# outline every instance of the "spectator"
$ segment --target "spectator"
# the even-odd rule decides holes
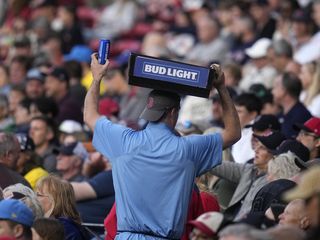
[[[14,123],[13,119],[9,116],[9,107],[8,100],[6,96],[2,94],[0,94],[0,131],[8,132],[9,131],[13,131],[14,127]]]
[[[11,185],[3,189],[3,193],[4,199],[14,199],[19,200],[32,210],[33,214],[35,217],[35,219],[43,217],[43,212],[40,204],[35,194],[32,189],[19,183],[17,184]]]
[[[62,66],[63,64],[63,58],[62,45],[63,45],[61,37],[56,33],[52,33],[52,32],[48,34],[41,45],[41,52],[44,52],[46,57],[49,59],[50,64],[54,66],[55,67]]]
[[[67,181],[80,182],[84,180],[85,178],[82,174],[82,169],[83,163],[88,157],[88,153],[82,144],[82,143],[78,142],[74,142],[68,144],[66,143],[60,146],[55,152],[58,154],[57,159],[57,170],[61,173],[62,179],[66,180]]]
[[[82,67],[81,63],[77,61],[72,60],[70,61],[66,61],[64,65],[67,72],[70,77],[70,94],[74,99],[78,99],[78,101],[82,104],[81,107],[83,107],[83,104],[86,92],[86,88],[82,85],[81,86],[81,81],[83,74]]]
[[[194,24],[196,25],[197,35],[199,41],[191,50],[186,56],[185,60],[189,62],[195,63],[199,65],[207,66],[211,62],[219,62],[224,59],[229,48],[228,44],[220,37],[220,28],[218,24],[217,20],[206,17],[202,17]]]
[[[231,60],[237,63],[242,65],[246,63],[248,59],[248,58],[245,53],[245,50],[253,45],[256,39],[255,28],[254,22],[252,18],[248,16],[241,16],[234,20],[232,30],[235,40],[232,47],[230,53],[231,57],[230,55]]]
[[[216,236],[217,238],[218,233],[221,229],[227,225],[227,220],[225,219],[223,214],[218,212],[206,212],[198,217],[197,219],[190,221],[187,223],[193,226],[193,230],[191,234],[190,235],[190,240],[203,239],[215,239]]]
[[[310,221],[306,212],[306,208],[304,200],[300,199],[296,199],[289,202],[289,203],[284,210],[285,211],[281,214],[279,216],[280,221],[279,222],[280,225],[291,225],[302,229],[303,230],[307,230],[310,225]]]
[[[10,83],[16,85],[22,85],[24,82],[25,77],[27,73],[31,66],[31,60],[29,59],[29,55],[28,57],[24,56],[15,56],[11,61],[9,71]]]
[[[64,180],[61,180],[57,177],[52,175],[43,178],[37,183],[36,190],[37,197],[43,209],[45,217],[51,217],[56,219],[63,224],[65,233],[65,240],[77,239],[82,240],[87,240],[87,234],[85,230],[81,225],[81,221],[79,213],[76,209],[74,192],[70,183]]]
[[[307,63],[302,65],[301,72],[299,76],[301,80],[303,90],[300,95],[300,101],[305,105],[312,115],[316,117],[320,117],[320,108],[319,110],[320,102],[320,61],[316,62]]]
[[[53,121],[49,117],[43,116],[34,117],[31,121],[29,135],[33,141],[35,145],[35,151],[43,160],[43,164],[42,164],[46,171],[51,172],[56,172],[56,161],[57,163],[56,157],[52,152],[56,145],[56,134],[55,125]]]
[[[301,81],[297,76],[292,73],[285,73],[275,79],[274,86],[272,92],[274,99],[275,103],[281,106],[283,111],[281,115],[279,115],[279,120],[282,124],[282,132],[287,138],[293,137],[297,135],[297,131],[293,129],[293,124],[299,123],[303,123],[311,117],[310,112],[306,108],[299,100],[299,96],[301,92],[302,88]]]
[[[268,233],[260,230],[258,230],[251,226],[244,224],[233,224],[231,225],[226,227],[222,230],[220,231],[219,235],[219,239],[222,240],[229,240],[227,239],[240,240],[244,239],[251,240],[270,240],[273,238]]]
[[[242,77],[242,69],[240,65],[235,63],[228,63],[223,66],[223,67],[225,74],[226,87],[230,87],[237,93],[241,92],[240,91],[239,88],[239,84]]]
[[[266,0],[255,0],[251,3],[249,11],[257,25],[257,39],[265,38],[272,39],[276,26],[276,22],[274,18],[273,18],[271,14],[271,10],[269,2]]]
[[[283,40],[274,40],[271,44],[268,49],[268,56],[270,64],[277,70],[279,74],[285,73],[284,72],[288,64],[292,62],[292,58],[293,52],[292,46],[287,41],[282,39]]]
[[[35,68],[34,68],[32,69],[31,69],[27,72],[25,82],[25,86],[26,96],[32,100],[43,96],[45,91],[44,87],[45,75],[44,73],[43,73],[39,70]]]
[[[291,201],[297,199],[301,199],[305,200],[306,214],[310,221],[310,226],[311,228],[308,234],[309,239],[316,239],[319,235],[319,215],[320,211],[319,206],[319,192],[320,180],[319,176],[320,172],[320,166],[315,166],[308,170],[303,174],[298,186],[291,190],[286,193],[284,197],[287,201]]]
[[[1,230],[0,236],[2,237],[6,236],[10,237],[14,237],[15,239],[28,240],[32,240],[32,235],[31,228],[34,220],[34,216],[31,210],[18,200],[10,199],[0,201],[0,221],[2,232]]]
[[[318,28],[318,31],[312,36],[310,40],[306,43],[295,53],[294,58],[298,63],[303,64],[319,59],[320,55],[320,52],[314,50],[320,48],[320,33],[319,29],[320,25],[320,1],[318,0],[314,0],[312,3],[312,13],[313,11],[312,17],[315,23]]]
[[[8,101],[9,99],[9,112],[12,117],[13,115],[16,110],[18,103],[23,100],[26,96],[24,87],[20,85],[13,85],[9,94]]]
[[[63,41],[62,47],[62,51],[64,54],[69,53],[73,46],[84,43],[84,40],[82,32],[82,26],[81,28],[80,22],[77,16],[77,8],[75,5],[67,4],[66,5],[62,5],[58,6],[56,18],[54,21],[56,23],[61,23],[60,27],[57,28],[59,29],[54,29],[61,35],[62,43]]]
[[[108,65],[99,65],[97,59],[92,54],[92,69],[94,77],[94,82],[87,94],[85,102],[84,119],[87,124],[94,133],[93,143],[96,149],[108,157],[112,164],[123,164],[127,161],[118,161],[119,157],[127,159],[134,157],[138,161],[130,162],[130,166],[126,164],[126,171],[123,167],[113,169],[114,184],[120,188],[115,188],[118,220],[118,230],[120,238],[149,235],[157,237],[181,238],[187,214],[187,207],[195,177],[215,166],[221,161],[222,147],[228,147],[240,138],[239,124],[236,112],[224,84],[224,76],[219,66],[213,64],[212,68],[217,71],[218,77],[213,85],[219,92],[223,103],[225,107],[224,122],[226,129],[220,134],[201,136],[194,135],[180,138],[173,134],[172,130],[175,126],[178,118],[178,110],[180,106],[180,98],[177,94],[154,90],[149,94],[148,105],[140,117],[150,122],[144,130],[136,132],[131,129],[121,127],[112,123],[104,117],[99,116],[97,106],[93,103],[97,103],[100,82]],[[193,177],[181,174],[181,167],[187,156],[192,162],[192,170],[187,167],[182,171],[191,173]],[[160,206],[167,206],[174,211],[161,211],[153,204],[156,198]],[[144,210],[149,208],[148,212],[142,211],[137,211],[142,200],[145,204]],[[154,189],[156,187],[161,195],[149,195],[149,190]],[[182,212],[178,213],[171,208],[180,204]],[[141,191],[137,195],[137,186],[147,186]],[[119,176],[127,175],[126,181],[120,180]],[[143,170],[144,175],[143,179],[140,172],[147,167],[147,173]],[[176,145],[181,143],[181,149],[177,151]],[[134,152],[138,145],[142,152]],[[161,175],[165,182],[156,180]],[[145,160],[147,156],[151,156],[151,162]],[[196,152],[189,152],[191,145]],[[208,144],[212,147],[211,151],[207,151]],[[167,224],[158,219],[166,219]],[[180,161],[178,165],[170,163]],[[155,166],[155,162],[164,167]],[[189,194],[181,196],[181,192]],[[163,178],[164,174],[171,177]],[[171,188],[167,188],[169,181]],[[122,139],[118,136],[127,136]],[[159,160],[166,159],[165,163]],[[105,135],[105,130],[110,133]],[[130,201],[125,200],[130,196]],[[163,194],[164,190],[168,194]],[[141,228],[142,224],[146,227]],[[134,221],[131,219],[140,219]],[[175,189],[172,193],[171,189]],[[157,216],[155,221],[154,216]]]
[[[55,119],[58,113],[58,107],[54,100],[52,98],[43,96],[33,100],[31,107],[31,113],[32,117],[45,116],[49,118]]]
[[[266,173],[268,161],[274,156],[269,150],[274,149],[285,139],[279,132],[275,132],[268,136],[256,136],[259,141],[255,149],[255,155],[253,164],[241,164],[227,161],[223,161],[221,165],[211,170],[212,174],[238,184],[238,185],[233,195],[228,207],[225,212],[227,214],[237,221],[243,218],[251,209],[253,200],[257,192],[266,184],[267,184]]]
[[[69,76],[64,68],[53,68],[48,74],[46,78],[45,84],[46,96],[54,99],[58,106],[59,110],[58,114],[55,120],[59,124],[64,120],[69,119],[77,121],[81,124],[83,122],[82,117],[81,104],[75,99],[70,96],[69,87],[70,87],[69,82]]]
[[[295,124],[294,126],[299,132],[296,139],[309,149],[310,153],[310,159],[314,159],[320,157],[320,119],[315,117],[312,117],[307,121],[303,124]]]
[[[42,159],[34,152],[35,148],[35,146],[32,139],[26,134],[20,133],[21,134],[16,134],[16,136],[20,144],[20,147],[19,158],[17,162],[17,168],[16,170],[28,181],[32,188],[34,188],[36,184],[37,181],[42,177],[48,175],[48,172],[43,169],[41,163],[42,165]]]
[[[31,117],[31,108],[32,100],[28,98],[25,98],[19,102],[14,113],[15,127],[14,131],[17,133],[28,133],[30,125]]]
[[[33,240],[60,240],[65,239],[64,229],[62,224],[57,220],[52,218],[39,218],[34,221],[32,228],[32,232]]]
[[[259,84],[257,83],[263,84],[266,88],[270,89],[273,85],[273,81],[276,75],[276,71],[269,63],[267,59],[267,50],[271,43],[270,39],[263,38],[256,41],[251,47],[246,49],[245,52],[251,60],[249,63],[244,66],[243,71],[243,77],[240,82],[240,89],[247,92],[252,84]]]
[[[14,134],[8,133],[0,133],[0,173],[1,171],[0,186],[2,188],[4,188],[10,185],[18,183],[21,183],[29,187],[30,187],[29,183],[19,174],[15,171],[17,162],[19,157],[20,147],[19,143],[17,139]]]
[[[254,156],[254,152],[251,145],[252,129],[250,128],[245,128],[245,126],[251,124],[256,117],[260,114],[261,108],[261,103],[259,99],[253,94],[248,93],[244,93],[239,95],[234,99],[234,103],[240,120],[241,130],[241,139],[237,143],[232,146],[232,155],[235,162],[240,163],[245,163]]]

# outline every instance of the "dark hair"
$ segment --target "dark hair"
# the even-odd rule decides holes
[[[82,77],[82,67],[80,62],[72,60],[70,61],[66,61],[64,65],[67,72],[70,78],[75,78],[80,81],[80,80]]]
[[[60,240],[65,238],[65,234],[63,225],[57,220],[52,218],[39,218],[35,220],[33,224],[33,227],[35,230],[43,240]]]
[[[283,86],[290,96],[296,99],[299,99],[300,94],[302,90],[302,84],[300,79],[293,73],[289,72],[285,72],[282,76],[282,84]]]
[[[23,235],[24,239],[32,239],[32,233],[31,228],[22,224],[14,222],[10,220],[5,220],[8,221],[8,224],[10,228],[14,228],[15,226],[20,225],[23,227]]]
[[[11,61],[11,65],[14,62],[16,62],[22,65],[27,72],[31,67],[32,65],[32,59],[30,57],[22,56],[18,55],[18,56],[13,57]]]
[[[28,113],[30,113],[30,106],[31,106],[33,102],[32,100],[28,98],[25,98],[21,100],[18,104],[19,105],[26,109],[27,109]]]
[[[55,101],[52,98],[43,96],[42,97],[36,98],[33,102],[41,113],[41,114],[45,115],[49,117],[55,118],[57,115],[59,110],[57,105]]]
[[[257,112],[257,114],[260,114],[260,112],[262,109],[262,105],[261,101],[255,94],[251,93],[243,93],[234,98],[234,104],[238,106],[243,106],[250,112]]]

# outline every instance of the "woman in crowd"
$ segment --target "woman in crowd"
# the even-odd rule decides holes
[[[320,107],[319,109],[320,103],[320,61],[316,62],[312,62],[302,65],[300,76],[299,76],[302,82],[303,90],[300,96],[300,99],[305,105],[311,113],[312,115],[316,117],[320,117]]]
[[[36,193],[45,214],[45,217],[57,219],[64,227],[65,235],[65,240],[83,240],[90,239],[85,229],[81,225],[81,221],[80,216],[76,208],[75,201],[75,197],[73,189],[70,183],[66,181],[60,179],[56,176],[50,175],[39,180],[36,186]]]

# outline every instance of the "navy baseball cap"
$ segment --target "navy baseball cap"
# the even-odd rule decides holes
[[[50,76],[52,76],[60,80],[60,81],[69,82],[69,76],[67,72],[64,68],[60,67],[54,67],[56,68],[52,68],[51,71],[49,71],[47,75]]]
[[[259,140],[266,148],[272,151],[272,150],[276,150],[279,145],[286,139],[284,135],[281,132],[277,131],[276,131],[267,136],[260,136],[253,134],[253,136]]]
[[[144,110],[140,116],[140,118],[144,119],[148,121],[158,121],[163,115],[166,111],[172,108],[176,107],[180,107],[180,96],[176,93],[158,90],[152,90],[148,96],[147,105]]]
[[[31,210],[25,204],[18,200],[14,199],[6,199],[1,201],[0,202],[0,219],[4,220],[8,220],[30,227],[32,227],[34,219],[34,216]]]
[[[253,124],[246,125],[246,128],[252,127],[253,130],[263,131],[268,129],[276,131],[280,131],[281,127],[281,125],[277,117],[273,115],[269,114],[264,114],[266,115],[260,115],[256,117],[253,123]]]
[[[19,142],[21,151],[33,151],[35,150],[35,146],[33,140],[26,134],[22,133],[19,133],[15,134]]]
[[[289,139],[284,141],[272,152],[274,155],[278,155],[290,151],[293,153],[304,162],[306,162],[309,160],[310,156],[310,152],[308,148],[298,141],[293,139]]]
[[[53,150],[53,153],[58,154],[69,156],[75,155],[79,157],[83,160],[84,160],[88,157],[88,153],[87,151],[81,142],[75,142],[71,143],[62,145],[58,148]]]

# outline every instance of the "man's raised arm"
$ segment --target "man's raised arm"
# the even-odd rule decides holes
[[[217,90],[219,94],[221,100],[221,104],[223,109],[223,120],[225,128],[222,132],[223,144],[223,148],[227,148],[236,142],[241,138],[241,130],[239,118],[236,110],[232,100],[228,92],[224,82],[225,79],[224,74],[219,65],[214,64],[210,66],[216,73],[216,77],[213,81],[213,85]]]
[[[109,63],[108,61],[103,65],[99,64],[97,58],[97,54],[95,53],[91,55],[91,69],[93,77],[93,80],[91,85],[86,95],[84,103],[84,121],[93,132],[97,120],[100,116],[99,112],[98,111],[98,105],[100,86],[101,81],[103,78],[106,72]]]

